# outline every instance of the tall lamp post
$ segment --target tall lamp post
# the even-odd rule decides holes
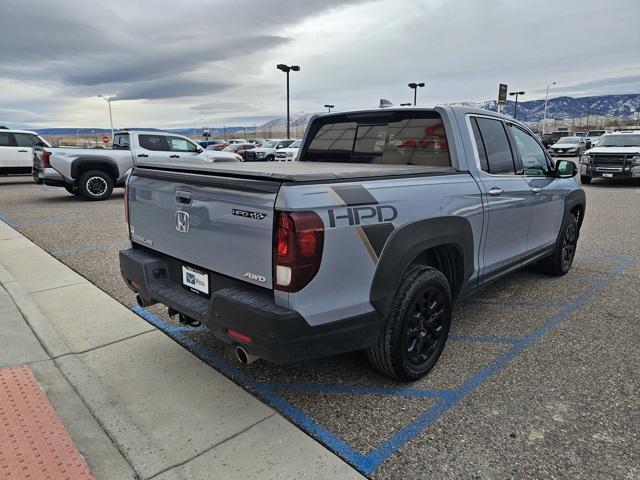
[[[327,108],[328,108],[328,113],[331,113],[331,109],[335,107],[335,105],[327,104],[325,104],[324,107]]]
[[[544,107],[544,116],[542,130],[542,135],[546,134],[545,133],[546,122],[547,116],[547,110],[548,100],[549,88],[554,85],[556,85],[555,81],[550,84],[546,86],[546,91]]]
[[[289,90],[290,92],[289,83],[289,71],[300,71],[300,66],[294,65],[289,66],[284,64],[278,64],[276,68],[286,73],[286,80],[287,102],[287,139],[291,138],[290,137],[290,111]]]
[[[425,83],[423,82],[419,82],[421,83],[410,83],[408,84],[409,88],[413,89],[414,91],[414,98],[413,105],[416,106],[417,98],[417,89],[420,87],[425,87]]]
[[[513,118],[517,120],[517,112],[518,96],[524,95],[526,93],[523,91],[519,91],[517,92],[510,92],[509,95],[512,96],[516,95],[515,96],[514,111]]]
[[[111,106],[111,102],[114,97],[112,96],[108,96],[98,95],[99,98],[103,98],[108,104],[110,120],[111,134],[111,140],[113,143],[114,132],[112,114]]]

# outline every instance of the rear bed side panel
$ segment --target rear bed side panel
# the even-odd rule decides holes
[[[460,216],[467,220],[472,228],[474,248],[478,248],[482,226],[482,207],[480,191],[475,181],[468,173],[448,175],[310,185],[284,185],[279,194],[275,208],[287,210],[314,210],[321,216],[325,227],[324,249],[320,269],[315,278],[300,292],[286,294],[276,292],[276,301],[300,313],[310,325],[320,325],[351,316],[373,311],[370,295],[373,279],[387,240],[397,229],[414,222],[430,218],[449,216]],[[474,255],[473,276],[478,272],[477,255]]]

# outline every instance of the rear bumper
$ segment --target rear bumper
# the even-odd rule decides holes
[[[140,295],[146,304],[161,303],[203,323],[217,338],[229,345],[241,345],[251,354],[274,363],[282,364],[367,348],[374,343],[383,325],[383,319],[375,311],[369,314],[352,317],[320,326],[310,326],[298,312],[276,305],[274,301],[273,292],[210,272],[210,283],[212,291],[210,298],[198,295],[182,287],[180,270],[182,263],[175,259],[141,248],[120,251],[120,262],[121,274],[129,287]],[[228,334],[230,329],[252,338],[250,343],[241,342]]]
[[[34,180],[37,184],[42,184],[50,186],[64,187],[67,183],[62,175],[54,169],[50,168],[38,169],[34,168],[32,172],[32,176]]]

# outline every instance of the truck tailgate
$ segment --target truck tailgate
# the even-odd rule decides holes
[[[230,175],[224,177],[199,173],[138,167],[132,172],[128,185],[129,221],[132,242],[137,243],[180,260],[188,267],[208,270],[268,288],[272,288],[272,260],[274,213],[274,204],[281,184],[277,181],[253,179]]]

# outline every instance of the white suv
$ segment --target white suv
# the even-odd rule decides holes
[[[49,143],[36,133],[32,131],[16,130],[11,130],[0,126],[0,175],[24,173],[31,173],[33,164],[33,147],[40,143],[45,146],[50,146]]]

